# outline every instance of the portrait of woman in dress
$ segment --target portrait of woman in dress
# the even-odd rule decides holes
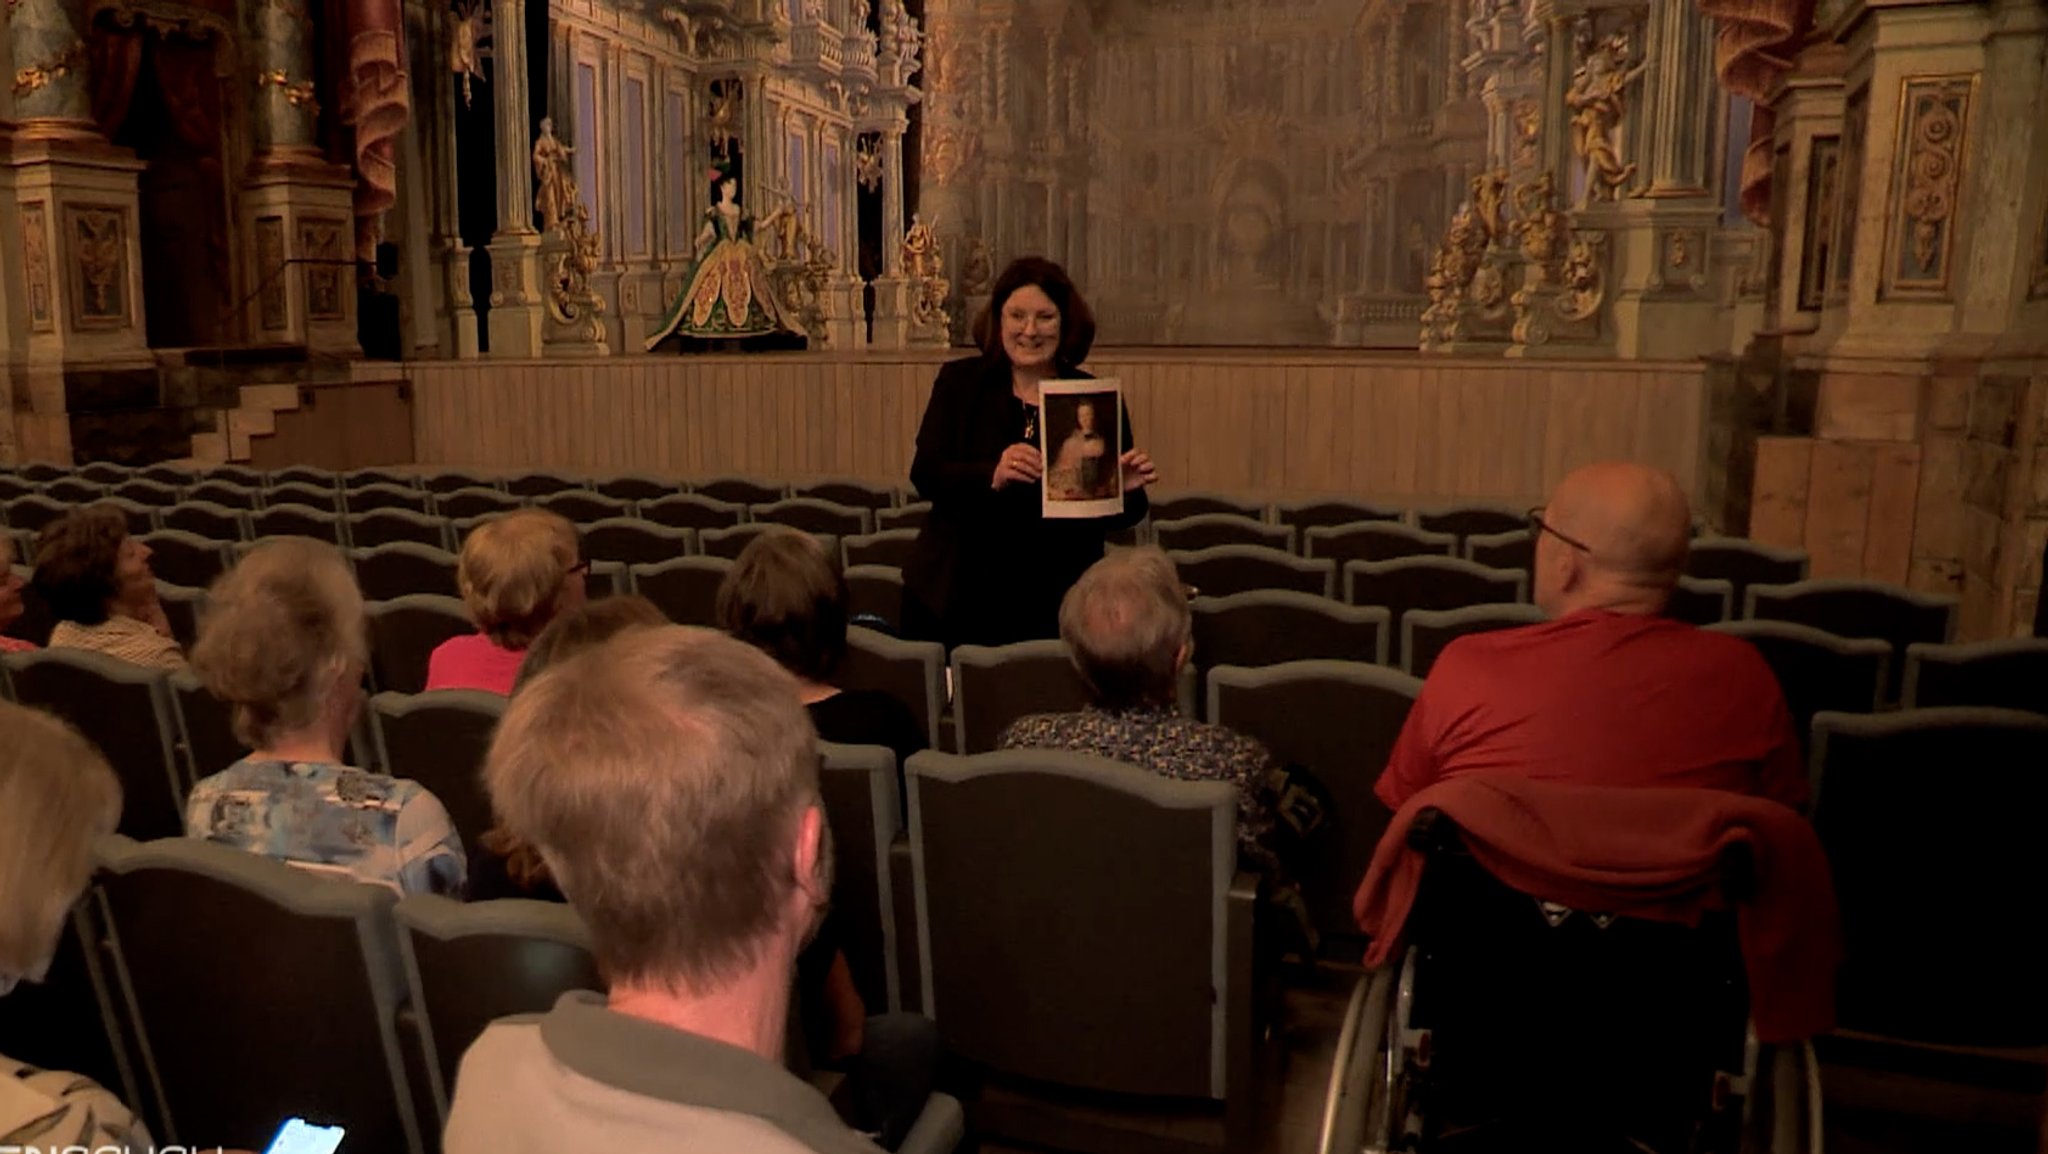
[[[706,211],[695,244],[699,258],[681,293],[645,346],[650,352],[671,336],[711,339],[736,339],[797,330],[783,314],[773,295],[762,256],[753,241],[754,221],[738,203],[738,178],[722,168],[712,170],[717,189],[715,201]]]
[[[1115,393],[1071,395],[1063,398],[1065,406],[1047,402],[1048,432],[1064,427],[1068,431],[1048,441],[1057,445],[1046,482],[1050,500],[1091,501],[1117,496],[1117,452],[1109,447],[1099,414],[1107,410],[1114,416]]]
[[[1104,553],[1106,536],[1141,522],[1149,508],[1144,490],[1159,476],[1148,453],[1135,447],[1127,411],[1114,423],[1098,410],[1088,430],[1075,425],[1083,461],[1091,435],[1102,443],[1095,468],[1110,478],[1122,471],[1122,513],[1103,517],[1047,518],[1042,510],[1047,463],[1040,448],[1041,383],[1090,378],[1082,369],[1096,332],[1093,314],[1065,270],[1052,261],[1028,256],[1013,263],[995,280],[987,307],[973,325],[980,353],[948,363],[937,374],[917,437],[910,481],[933,507],[905,567],[904,629],[907,636],[958,644],[996,644],[1058,636],[1058,607],[1069,588]],[[1065,425],[1053,426],[1065,444]]]

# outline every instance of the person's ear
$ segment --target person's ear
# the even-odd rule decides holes
[[[830,884],[822,861],[825,853],[825,819],[821,806],[813,804],[805,809],[797,825],[796,838],[792,859],[797,887],[805,895],[808,905],[814,908],[823,906],[831,897],[825,888]]]
[[[1193,643],[1191,638],[1182,643],[1177,652],[1174,663],[1174,670],[1177,675],[1191,660],[1193,649]]]

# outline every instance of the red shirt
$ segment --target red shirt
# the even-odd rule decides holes
[[[1590,610],[1535,625],[1465,636],[1447,646],[1432,668],[1374,792],[1395,811],[1413,795],[1439,780],[1470,773],[1507,772],[1538,780],[1609,786],[1679,786],[1728,790],[1801,806],[1809,792],[1803,758],[1781,691],[1769,666],[1748,642],[1661,617]]]
[[[430,655],[426,689],[430,691],[448,689],[474,689],[510,696],[526,651],[501,648],[482,633],[452,638],[436,647]]]

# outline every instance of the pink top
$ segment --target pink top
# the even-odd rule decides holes
[[[475,689],[510,696],[527,650],[506,650],[481,633],[453,638],[439,645],[430,655],[426,689],[430,691],[446,689]]]
[[[28,641],[0,636],[0,652],[23,652],[36,651],[39,647]]]

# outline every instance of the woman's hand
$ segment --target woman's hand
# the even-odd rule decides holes
[[[1158,474],[1156,467],[1148,454],[1141,450],[1134,449],[1121,454],[1120,461],[1123,478],[1123,492],[1128,493],[1157,482]]]
[[[1036,447],[1022,442],[1010,445],[1002,455],[992,475],[991,488],[1000,490],[1014,483],[1036,483],[1043,474],[1043,456]]]

